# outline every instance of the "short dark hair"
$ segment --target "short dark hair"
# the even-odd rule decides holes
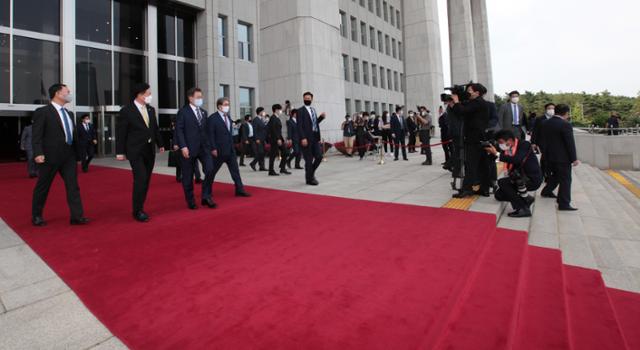
[[[81,116],[81,120],[86,118],[90,118],[90,115],[88,114],[84,114]]]
[[[256,110],[256,114],[259,114],[264,111],[264,108],[262,107],[258,107]]]
[[[247,121],[252,117],[250,116],[252,115],[248,114],[244,116],[244,120]]]
[[[559,116],[563,116],[570,112],[570,108],[568,105],[564,104],[557,104],[555,110],[555,114]]]
[[[277,110],[281,110],[282,108],[283,107],[279,104],[275,104],[273,105],[272,106],[272,112],[275,112]]]
[[[307,96],[309,96],[313,98],[314,97],[312,93],[308,91],[303,94],[303,98]]]
[[[548,103],[546,104],[545,104],[544,108],[546,109],[550,107],[551,106],[555,107],[556,105],[553,103]]]
[[[479,83],[474,83],[470,85],[471,89],[475,92],[479,92],[480,94],[480,96],[484,96],[487,92],[487,90],[485,86]]]
[[[134,86],[132,96],[134,99],[138,97],[137,96],[144,93],[149,89],[150,89],[150,85],[147,83],[139,83]]]
[[[494,136],[495,140],[500,140],[500,139],[504,140],[515,139],[515,135],[513,131],[506,129],[502,129],[495,133]]]
[[[216,103],[216,107],[218,107],[224,104],[225,101],[228,102],[230,101],[229,98],[225,97],[221,97],[217,99]]]
[[[48,91],[50,99],[53,99],[58,91],[62,90],[67,85],[60,83],[56,83],[52,85],[51,85]]]
[[[509,95],[510,97],[514,95],[518,95],[519,97],[520,93],[516,90],[512,91],[509,93]]]
[[[402,111],[404,107],[399,105],[397,105],[395,109],[396,114],[397,113],[401,111],[401,109]]]
[[[298,112],[298,110],[296,109],[292,109],[290,112],[290,116],[295,116],[293,115],[297,116]]]
[[[287,100],[286,99],[285,104],[290,104],[290,102],[291,101]]]
[[[202,90],[201,89],[197,87],[194,87],[187,90],[187,96],[190,97],[194,96],[196,92],[202,92]]]

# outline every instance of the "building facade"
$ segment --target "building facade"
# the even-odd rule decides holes
[[[437,0],[182,0],[176,1],[106,0],[0,0],[0,161],[14,161],[23,156],[19,150],[19,136],[34,110],[48,101],[47,88],[57,81],[67,84],[76,97],[69,107],[77,115],[90,114],[99,131],[99,155],[108,156],[114,154],[117,111],[131,99],[130,92],[134,84],[145,80],[151,85],[160,125],[167,132],[172,118],[186,100],[185,91],[194,85],[204,89],[207,108],[212,111],[219,96],[231,97],[233,115],[237,118],[254,113],[255,108],[291,100],[292,106],[301,106],[303,91],[313,91],[316,108],[329,116],[322,126],[326,140],[333,141],[341,138],[339,127],[345,114],[357,111],[390,111],[397,105],[437,107],[443,86],[443,75]],[[485,0],[448,0],[453,82],[483,81],[492,86]]]

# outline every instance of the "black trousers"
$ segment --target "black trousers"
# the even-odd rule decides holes
[[[83,217],[83,210],[77,178],[77,171],[76,158],[71,147],[67,151],[68,155],[60,162],[53,163],[47,162],[38,165],[38,180],[33,191],[32,208],[32,217],[39,217],[43,216],[43,211],[50,189],[51,185],[55,178],[56,174],[60,174],[64,182],[66,193],[67,201],[70,211],[71,219],[78,219]]]
[[[408,146],[409,152],[415,152],[416,140],[416,132],[414,131],[410,132],[409,133],[409,137]]]
[[[451,156],[450,160],[452,168],[452,172],[453,176],[459,178],[463,176],[462,171],[462,158],[464,149],[461,145],[461,140],[458,138],[453,138],[453,142],[450,143],[451,149]]]
[[[38,175],[38,167],[36,163],[35,163],[33,151],[29,149],[28,149],[26,150],[25,150],[27,158],[27,168],[28,174],[29,176],[34,177]]]
[[[465,162],[464,160],[465,167],[465,171],[463,185],[463,190],[472,190],[473,186],[481,184],[481,173],[485,168],[482,164],[483,152],[484,152],[479,143],[465,143]]]
[[[260,169],[265,169],[265,156],[264,141],[261,140],[259,143],[256,139],[256,141],[252,141],[251,144],[253,150],[254,158],[250,164],[254,167],[257,163],[258,164]]]
[[[394,141],[393,141],[395,145],[394,156],[395,159],[398,159],[400,149],[401,149],[403,157],[403,159],[407,159],[407,154],[406,145],[405,134],[403,133],[401,134],[396,134]]]
[[[391,152],[394,152],[394,142],[391,136],[391,134],[392,134],[390,130],[386,129],[387,130],[382,130],[381,134],[382,138],[383,146],[385,153],[386,153],[388,149],[388,144]]]
[[[444,153],[445,159],[445,163],[450,166],[450,162],[452,154],[453,147],[452,143],[445,143],[449,140],[442,140],[441,138],[442,148]]]
[[[419,135],[421,143],[421,154],[424,154],[426,158],[425,160],[428,162],[432,162],[432,151],[430,145],[431,140],[430,135],[430,131],[428,130],[419,130]]]
[[[95,155],[95,145],[92,144],[94,143],[90,143],[81,147],[83,147],[83,150],[81,151],[82,157],[82,170],[86,172],[87,171],[90,164]]]
[[[306,181],[310,181],[315,179],[315,173],[322,161],[323,156],[321,146],[319,141],[308,140],[308,144],[307,147],[302,147],[302,151],[303,157],[305,161],[305,175]]]
[[[287,147],[285,142],[283,140],[282,145],[278,146],[277,142],[273,142],[270,148],[269,157],[269,170],[270,172],[274,171],[275,159],[281,154],[281,159],[279,165],[279,170],[285,170],[286,162],[288,156],[288,152]]]
[[[243,184],[241,179],[240,172],[235,151],[232,154],[224,156],[220,155],[217,157],[213,157],[213,168],[212,177],[211,181],[213,182],[218,172],[225,163],[227,166],[233,181],[234,181],[236,193],[244,190]]]
[[[521,196],[519,195],[517,187],[515,186],[509,178],[503,178],[498,181],[498,189],[495,193],[495,199],[499,201],[506,201],[510,202],[513,209],[516,210],[527,208],[527,204]],[[540,186],[540,181],[535,182],[531,181],[527,185],[527,191],[533,191],[537,190]]]
[[[240,165],[244,165],[244,160],[246,155],[250,153],[251,147],[251,141],[247,141],[250,143],[241,143],[240,147],[239,148],[239,163]]]
[[[194,192],[194,183],[193,179],[194,169],[198,171],[198,160],[203,165],[204,179],[201,190],[202,192],[202,199],[211,199],[212,193],[213,171],[213,163],[211,154],[203,148],[196,154],[190,154],[190,158],[186,159],[180,153],[180,160],[182,172],[182,183],[187,203],[195,203]],[[200,178],[199,170],[196,178]]]
[[[558,187],[557,203],[560,208],[565,208],[570,206],[571,200],[572,167],[571,163],[567,163],[545,162],[550,174],[547,184],[542,191],[543,194],[550,194]]]
[[[300,166],[300,162],[302,157],[301,148],[299,141],[293,141],[292,144],[292,148],[290,153],[288,156],[287,162],[288,164],[293,160],[295,159],[295,167],[299,167]]]
[[[132,169],[133,179],[132,208],[134,213],[144,210],[144,204],[146,200],[151,178],[151,177],[155,162],[155,155],[152,143],[148,144],[143,152],[137,158],[129,160]]]

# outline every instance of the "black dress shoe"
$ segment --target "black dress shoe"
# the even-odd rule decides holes
[[[182,179],[180,178],[176,178],[176,182],[179,183],[183,182],[182,181]]]
[[[199,184],[203,183],[203,180],[199,178],[195,180],[196,185],[197,184]]]
[[[279,176],[279,174],[274,171],[269,171],[268,175],[271,176]]]
[[[579,209],[569,206],[567,207],[559,207],[558,210],[561,211],[576,211]]]
[[[541,193],[541,197],[546,198],[557,198],[557,196],[555,194],[551,193]]]
[[[407,158],[403,158],[404,161],[408,161],[410,159]]]
[[[523,198],[523,199],[529,208],[535,201],[535,197],[528,195],[528,196]]]
[[[319,182],[317,180],[314,179],[306,181],[307,186],[308,185],[315,186],[319,185]]]
[[[426,161],[425,161],[421,164],[427,166],[431,166],[432,164],[432,162]]]
[[[217,205],[212,199],[203,199],[201,203],[204,206],[206,206],[212,209],[214,209],[218,206]]]
[[[399,159],[398,158],[394,158],[394,161],[398,161]]]
[[[300,170],[304,169],[304,168],[298,165],[296,165],[295,168],[296,169]]]
[[[285,169],[281,169],[280,172],[280,174],[291,175],[291,171],[290,173],[289,171]]]
[[[252,196],[248,193],[244,191],[236,191],[235,196],[238,197],[249,197]]]
[[[147,222],[151,219],[150,218],[144,211],[139,211],[135,213],[134,212],[133,216],[136,221],[141,222]]]
[[[85,225],[89,223],[91,221],[87,218],[85,217],[81,217],[76,219],[71,219],[70,222],[71,225]]]
[[[255,164],[251,163],[250,162],[250,166],[253,171],[257,171],[256,166],[255,168]]]
[[[246,166],[244,163],[240,163],[239,166],[243,167]]]
[[[41,226],[46,226],[46,221],[42,218],[44,217],[37,216],[32,218],[32,222],[33,226],[38,226],[43,227]]]
[[[490,197],[490,193],[489,190],[477,190],[479,191],[474,191],[474,194],[479,195],[485,197]]]
[[[458,198],[458,199],[470,197],[474,195],[475,194],[473,191],[467,190],[463,190],[465,191],[461,191],[453,195],[452,198]]]
[[[261,172],[266,172],[269,170],[265,168],[259,168],[258,170]]]
[[[198,209],[197,204],[196,206],[195,202],[191,202],[187,203],[187,205],[188,209],[193,210],[194,210]]]
[[[514,211],[510,213],[508,213],[508,216],[514,218],[518,218],[531,217],[531,211],[527,208],[523,208]]]

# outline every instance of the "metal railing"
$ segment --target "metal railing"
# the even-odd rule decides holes
[[[636,136],[640,135],[640,126],[634,126],[636,127],[616,128],[612,128],[590,127],[576,127],[574,128],[590,134],[597,134],[618,136],[619,135],[632,135]]]

